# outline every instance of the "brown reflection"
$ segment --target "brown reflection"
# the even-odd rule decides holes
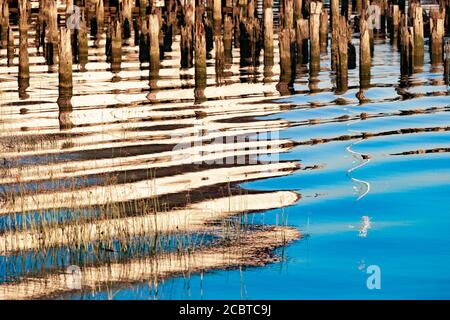
[[[185,248],[179,248],[175,253],[165,253],[143,258],[125,259],[121,261],[99,265],[86,265],[81,269],[77,268],[79,278],[74,278],[73,270],[69,269],[64,272],[55,272],[34,278],[30,280],[26,279],[15,283],[3,283],[0,287],[0,299],[34,299],[59,295],[76,290],[86,291],[92,293],[103,289],[107,286],[148,281],[152,279],[156,282],[175,275],[196,273],[211,269],[223,269],[240,266],[258,266],[277,261],[278,256],[273,254],[273,250],[300,238],[300,234],[297,229],[288,227],[262,227],[253,231],[241,231],[240,236],[229,239],[224,234],[221,241],[215,247],[202,247],[193,249],[191,244]],[[75,284],[79,281],[79,287]]]
[[[68,90],[65,88],[59,87],[59,96],[57,101],[58,109],[58,116],[59,126],[60,130],[67,130],[72,128],[73,124],[71,118],[71,114],[73,109],[71,101],[72,97],[72,89]]]

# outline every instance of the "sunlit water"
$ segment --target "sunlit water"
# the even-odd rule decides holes
[[[162,62],[157,89],[149,91],[147,67],[138,63],[138,47],[133,44],[133,35],[123,52],[121,72],[112,74],[104,54],[104,38],[98,48],[90,39],[87,72],[82,72],[75,64],[73,107],[72,111],[58,111],[58,73],[49,73],[43,57],[30,44],[31,80],[25,96],[19,100],[17,90],[17,66],[6,67],[6,50],[1,49],[0,72],[1,134],[3,166],[14,167],[24,165],[30,169],[21,176],[52,191],[59,188],[50,181],[54,174],[59,182],[80,178],[76,193],[90,187],[100,187],[110,174],[117,174],[117,201],[126,201],[138,197],[130,191],[140,187],[148,197],[153,190],[138,183],[147,180],[149,168],[162,183],[156,189],[174,207],[183,206],[188,196],[196,203],[227,197],[226,191],[255,193],[285,191],[287,196],[295,192],[300,195],[299,199],[270,204],[249,204],[250,212],[246,220],[258,225],[288,225],[299,229],[303,238],[277,250],[282,261],[259,267],[237,267],[176,276],[160,281],[157,290],[147,282],[116,285],[98,292],[64,293],[60,297],[78,299],[225,299],[450,298],[450,221],[447,216],[450,211],[449,105],[448,90],[443,81],[443,64],[431,67],[426,53],[423,67],[405,81],[400,81],[399,52],[386,40],[376,40],[370,87],[364,94],[370,101],[361,105],[355,95],[359,89],[358,69],[349,70],[349,89],[339,97],[334,94],[335,81],[329,65],[330,53],[322,53],[318,90],[310,91],[307,66],[300,66],[290,95],[278,92],[279,70],[276,62],[271,77],[263,77],[263,63],[254,70],[239,67],[239,48],[233,51],[233,63],[227,65],[221,82],[217,83],[214,67],[214,50],[208,60],[208,86],[205,90],[206,102],[194,104],[194,69],[179,70],[179,37]],[[263,164],[238,166],[193,163],[199,158],[173,161],[170,152],[183,136],[195,136],[199,128],[224,136],[247,135],[268,137],[265,132],[272,131],[271,139],[297,143],[280,149],[279,158],[269,169]],[[16,271],[13,281],[35,274],[56,272],[80,259],[91,261],[89,250],[70,256],[54,248],[44,262],[35,263],[26,251],[16,255],[25,257],[25,272]],[[380,266],[381,289],[368,290],[366,269],[372,265]],[[8,259],[4,256],[0,271],[3,285],[11,280]],[[216,169],[234,167],[237,171],[222,173]],[[15,182],[2,176],[3,188]],[[106,263],[109,259],[105,253],[96,263]],[[418,94],[410,99],[405,99],[405,92]],[[39,141],[27,145],[27,137]],[[38,207],[53,207],[42,202]],[[194,111],[204,112],[200,118]],[[169,250],[175,250],[168,240]]]

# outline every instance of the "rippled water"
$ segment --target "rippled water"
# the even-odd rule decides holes
[[[70,251],[56,237],[46,250],[19,249],[2,254],[0,269],[0,291],[13,294],[17,283],[23,296],[40,294],[40,288],[25,281],[44,275],[50,279],[46,286],[52,288],[52,275],[59,275],[67,266],[82,263],[90,266],[92,275],[112,282],[96,291],[56,290],[52,296],[79,299],[127,298],[138,299],[203,299],[426,298],[449,298],[450,286],[450,220],[446,217],[450,210],[449,107],[448,89],[443,80],[443,64],[431,66],[426,53],[423,67],[406,79],[400,77],[399,52],[385,39],[376,39],[370,86],[364,93],[369,102],[360,104],[356,96],[359,90],[358,69],[349,70],[349,90],[336,96],[334,75],[330,69],[330,52],[322,52],[321,70],[315,81],[311,81],[306,65],[298,66],[296,76],[288,95],[281,82],[277,58],[269,76],[262,63],[257,67],[240,67],[239,49],[233,49],[233,61],[225,65],[225,72],[217,78],[213,50],[208,60],[208,85],[204,91],[207,101],[194,104],[194,70],[179,68],[179,36],[162,61],[156,86],[149,90],[148,66],[138,62],[139,50],[131,38],[123,47],[121,70],[113,73],[104,53],[105,37],[98,44],[89,39],[89,60],[84,69],[74,64],[74,94],[71,101],[72,108],[58,108],[58,73],[50,72],[44,58],[33,46],[34,33],[30,29],[30,85],[20,98],[17,89],[17,52],[13,67],[6,64],[6,50],[2,49],[0,59],[0,132],[2,168],[1,189],[26,199],[2,205],[0,225],[3,233],[33,221],[43,224],[42,213],[53,219],[95,223],[111,202],[123,204],[129,218],[138,217],[142,209],[131,202],[136,199],[160,199],[157,205],[177,214],[175,219],[186,238],[170,235],[158,249],[176,253],[177,242],[202,243],[208,250],[190,273],[186,268],[154,283],[150,266],[161,268],[146,260],[156,240],[135,236],[126,254],[114,254],[121,246],[120,240],[106,241],[109,250],[101,251],[96,243]],[[202,232],[206,212],[219,212],[224,225],[240,212],[248,213],[236,219],[252,228],[264,230],[262,226],[287,225],[299,230],[302,237],[284,247],[278,246],[276,259],[263,266],[253,266],[251,254],[235,261],[213,250],[219,234]],[[208,142],[189,157],[174,157],[178,143],[196,140]],[[212,153],[218,137],[236,137],[246,136],[242,145]],[[366,283],[369,265],[378,265],[381,271],[381,289],[368,290]],[[266,156],[255,157],[254,143],[273,146]],[[107,273],[110,265],[124,267],[113,271],[124,275],[124,279]],[[244,163],[226,162],[239,155],[246,155]],[[204,162],[213,159],[225,159],[223,164]],[[73,198],[77,204],[76,216],[71,205]],[[353,41],[357,47],[358,37],[355,33]]]

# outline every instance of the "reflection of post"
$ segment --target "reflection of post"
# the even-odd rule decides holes
[[[126,39],[130,38],[131,34],[132,14],[132,4],[131,0],[122,0],[121,3],[121,8],[120,15],[121,21],[123,28],[123,38]]]
[[[216,83],[217,85],[221,85],[223,81],[224,61],[224,54],[223,37],[221,36],[214,36],[215,46],[215,65]]]
[[[57,101],[59,113],[58,117],[60,130],[65,130],[70,129],[74,126],[73,125],[71,118],[72,108],[71,100],[72,96],[68,93],[64,94],[60,92],[60,94]]]
[[[157,14],[151,14],[149,17],[149,26],[150,48],[150,69],[159,69],[160,59],[159,33],[160,31],[159,18]]]
[[[228,15],[225,15],[224,20],[224,29],[223,36],[224,46],[224,50],[225,62],[228,64],[232,64],[232,50],[233,30],[233,24],[232,17]]]
[[[202,17],[203,7],[197,7],[195,29],[194,45],[195,55],[195,90],[194,88],[195,103],[200,103],[206,100],[205,96],[204,91],[206,87],[207,76],[206,72],[206,46],[205,31],[204,26],[202,21]]]
[[[8,67],[13,65],[14,53],[15,50],[14,45],[14,35],[11,27],[9,25],[7,32],[8,37],[7,46],[7,63]]]
[[[97,28],[97,38],[100,38],[103,33],[104,23],[104,7],[103,0],[98,0],[95,7],[95,11]],[[140,1],[143,2],[143,0]]]
[[[121,23],[117,20],[113,22],[113,26],[111,32],[111,69],[113,73],[117,73],[120,72],[121,67],[122,45],[122,36]]]
[[[72,123],[70,119],[70,114],[72,110],[71,100],[73,88],[72,69],[72,58],[71,37],[71,33],[70,29],[62,28],[60,29],[59,64],[59,93],[57,102],[59,109],[59,122],[61,130],[72,128]]]
[[[0,47],[4,49],[7,45],[8,36],[9,24],[9,7],[8,0],[3,0],[0,5],[0,31],[1,29],[0,38],[1,42],[0,43]]]
[[[192,64],[193,58],[193,20],[195,16],[194,13],[194,8],[189,1],[183,8],[184,23],[181,27],[181,40],[180,44],[181,56],[181,68],[188,68],[192,67],[193,63]]]
[[[19,0],[19,15],[20,13],[19,22],[19,73],[18,77],[19,83],[19,96],[22,98],[26,98],[27,96],[25,92],[29,85],[29,67],[28,44],[28,21],[27,0]]]
[[[444,71],[444,81],[447,86],[449,86],[450,84],[450,40],[448,40],[445,46],[445,52]]]
[[[80,21],[79,28],[77,33],[78,49],[78,62],[80,65],[80,69],[82,72],[87,71],[85,67],[88,61],[88,41],[87,30],[86,21],[83,12],[82,18]]]

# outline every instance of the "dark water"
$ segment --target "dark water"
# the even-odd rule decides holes
[[[124,46],[120,73],[112,73],[104,55],[104,38],[98,45],[89,40],[89,60],[83,73],[79,65],[74,65],[74,93],[71,110],[58,108],[58,74],[50,71],[44,59],[31,44],[35,36],[30,32],[30,85],[20,100],[17,91],[17,66],[6,66],[6,50],[2,49],[0,59],[0,131],[2,168],[2,191],[12,190],[31,199],[2,209],[2,233],[43,212],[62,222],[75,218],[95,221],[106,198],[122,203],[159,196],[167,211],[194,207],[204,210],[229,210],[231,216],[248,212],[242,219],[254,226],[288,225],[301,231],[302,238],[276,251],[281,261],[258,267],[234,266],[229,270],[218,268],[168,277],[158,281],[157,290],[150,278],[125,284],[115,283],[100,291],[62,292],[60,297],[78,299],[234,299],[449,298],[450,286],[450,221],[447,216],[450,211],[449,106],[448,87],[443,83],[443,64],[431,66],[426,53],[423,67],[407,78],[400,78],[399,53],[387,40],[376,39],[370,86],[364,93],[369,102],[360,104],[356,96],[359,90],[358,69],[349,70],[349,88],[344,94],[335,95],[335,77],[330,68],[329,51],[322,54],[317,86],[313,93],[307,65],[299,66],[289,96],[279,85],[279,66],[275,64],[272,77],[264,73],[264,66],[240,68],[239,49],[234,49],[232,63],[226,65],[224,74],[217,79],[212,50],[208,65],[208,85],[204,91],[207,101],[194,105],[194,69],[181,70],[179,66],[179,36],[162,62],[156,87],[149,91],[148,67],[138,62],[138,48],[131,39]],[[72,264],[93,264],[101,266],[111,262],[126,263],[140,254],[146,256],[151,250],[144,236],[143,247],[135,246],[130,255],[98,254],[95,244],[74,252],[57,243],[44,251],[19,250],[13,254],[3,251],[0,271],[2,292],[11,283],[20,283],[35,275],[57,274]],[[173,158],[174,149],[182,141],[195,142],[198,138],[209,143],[201,146],[202,154],[194,152],[187,158]],[[368,290],[366,269],[373,264],[381,269],[381,289]],[[214,145],[227,145],[214,138],[246,136],[243,145],[211,153]],[[256,141],[278,145],[265,156],[248,150]],[[190,244],[204,241],[206,246],[214,246],[213,236],[186,236]],[[161,248],[167,251],[176,251],[178,239],[168,237]],[[221,203],[234,201],[233,194],[243,197],[234,210]],[[241,153],[248,155],[243,163],[225,162]],[[141,208],[131,209],[125,205],[129,217],[139,216]],[[82,214],[70,215],[76,205],[83,209]],[[204,162],[224,158],[224,164]],[[109,248],[120,248],[120,242]]]

